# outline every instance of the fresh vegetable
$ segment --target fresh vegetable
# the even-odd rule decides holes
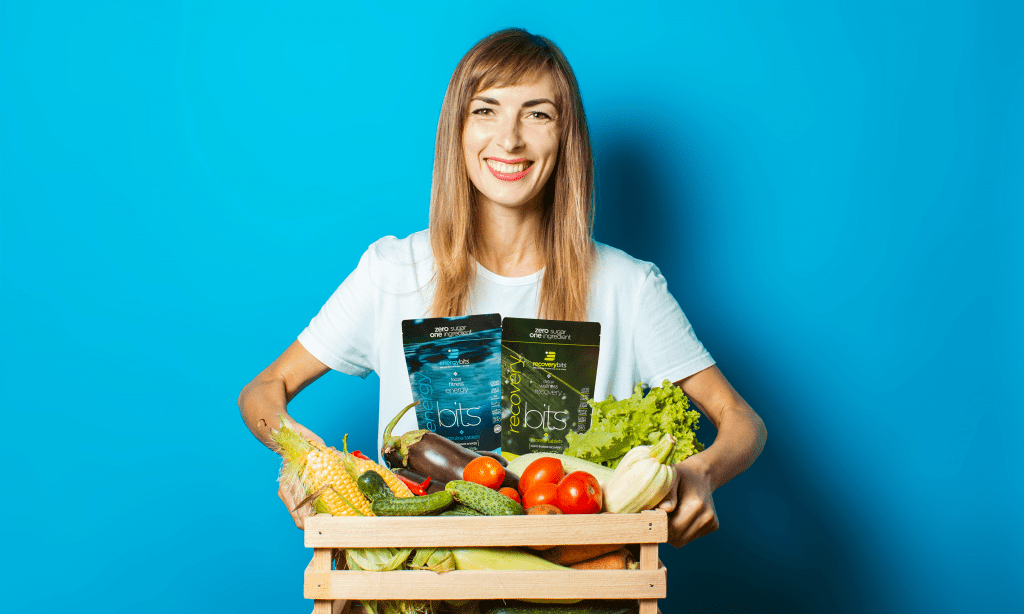
[[[405,483],[411,482],[420,484],[418,485],[429,494],[443,490],[446,482],[422,475],[407,468],[399,467],[391,471]]]
[[[461,480],[456,480],[448,483],[444,490],[451,494],[457,501],[486,515],[496,516],[501,515],[522,515],[526,512],[520,504],[497,492],[481,485]]]
[[[446,516],[483,516],[484,514],[474,509],[457,502],[452,508],[447,510],[439,515]]]
[[[550,456],[545,456],[532,461],[520,474],[520,479],[519,486],[520,492],[524,495],[536,486],[542,484],[553,484],[557,485],[565,476],[565,472],[561,461],[557,458]]]
[[[298,503],[297,510],[308,501],[312,502],[314,510],[321,513],[329,513],[335,516],[373,515],[369,502],[358,489],[354,478],[344,466],[343,457],[328,449],[320,449],[301,435],[284,416],[279,415],[282,427],[278,430],[271,430],[271,436],[280,448],[283,461],[280,479],[283,489],[307,499]]]
[[[636,614],[639,610],[639,603],[637,599],[631,600],[588,600],[580,601],[574,604],[546,604],[530,603],[522,601],[489,601],[481,604],[481,614]]]
[[[453,480],[461,480],[466,465],[480,455],[426,429],[411,431],[400,436],[392,436],[392,431],[404,414],[417,403],[413,403],[404,408],[387,426],[383,434],[382,453],[391,468],[405,467],[438,481],[449,482]],[[518,474],[506,470],[505,477],[502,485],[518,489]]]
[[[440,513],[453,505],[454,499],[450,493],[443,491],[424,496],[404,498],[396,498],[384,497],[374,500],[372,504],[373,513],[378,516],[419,516]]]
[[[507,467],[509,461],[501,453],[491,450],[477,450],[477,453],[482,456],[485,456],[493,458],[499,462],[503,467]]]
[[[343,451],[339,452],[333,447],[328,448],[318,442],[312,444],[322,451],[328,450],[341,458],[346,467],[350,468],[349,473],[357,477],[367,470],[371,470],[379,474],[384,480],[396,497],[410,497],[414,495],[391,470],[362,455],[349,454],[347,450],[347,433],[343,438]]]
[[[429,477],[421,484],[401,475],[396,473],[396,475],[400,481],[407,486],[414,495],[421,496],[426,495],[427,493],[424,485],[428,485],[430,479]]]
[[[569,566],[575,569],[594,570],[614,570],[637,569],[637,564],[631,552],[624,547],[615,551],[590,559],[570,564]]]
[[[535,555],[520,550],[509,548],[456,548],[452,550],[458,570],[520,570],[531,571],[566,570],[567,568],[547,561]],[[568,599],[566,600],[542,600],[549,603],[576,603],[579,599]]]
[[[360,475],[356,482],[359,489],[362,493],[371,503],[380,498],[393,498],[394,494],[387,485],[383,478],[376,472],[369,470]]]
[[[554,505],[542,503],[530,507],[525,510],[528,515],[559,515],[564,513]]]
[[[531,453],[517,457],[510,462],[506,470],[511,471],[521,476],[530,465],[539,458],[556,458],[561,461],[566,474],[575,471],[585,471],[596,477],[602,485],[613,473],[613,469],[602,465],[564,454],[546,453]]]
[[[488,456],[481,456],[478,458],[474,459],[468,463],[463,471],[462,479],[468,481],[479,484],[491,489],[496,490],[500,488],[505,476],[505,468],[496,460]]]
[[[503,495],[511,499],[516,502],[521,504],[521,499],[520,495],[516,490],[509,487],[501,487],[498,492]]]
[[[602,508],[602,489],[596,478],[590,474],[579,470],[566,476],[559,484],[557,488],[555,505],[566,514],[595,514],[600,512]]]
[[[676,449],[669,458],[668,463],[673,465],[705,448],[696,439],[694,431],[698,428],[699,412],[690,409],[689,401],[682,391],[666,379],[661,387],[651,389],[645,397],[641,385],[637,384],[631,397],[617,401],[611,395],[607,400],[598,402],[590,401],[592,409],[590,430],[582,434],[570,432],[565,437],[569,445],[564,454],[599,463],[615,468],[629,450],[640,445],[651,445],[657,443],[665,433],[671,433],[677,440]]]
[[[409,569],[419,569],[432,571],[439,573],[456,569],[453,555],[450,549],[446,548],[417,548],[408,563]]]
[[[618,465],[611,479],[606,482],[604,490],[604,502],[605,510],[614,513],[634,513],[655,507],[666,496],[675,482],[676,472],[674,465],[666,463],[671,456],[676,444],[675,438],[667,432],[655,446],[638,446],[627,452]]]
[[[402,549],[386,548],[354,549],[350,548],[337,551],[343,554],[344,566],[351,570],[360,570],[380,572],[399,570],[407,568],[412,549],[406,548]],[[429,601],[419,600],[382,600],[372,601],[366,600],[361,603],[368,611],[377,614],[429,614],[433,611]]]
[[[462,570],[557,570],[566,571],[566,567],[553,563],[535,555],[511,548],[456,548],[452,550],[457,569]]]
[[[531,508],[543,504],[557,505],[557,485],[549,483],[543,483],[536,486],[524,494],[522,502],[524,507]]]
[[[622,544],[583,544],[581,545],[559,545],[545,551],[541,556],[547,560],[562,565],[569,565],[594,558],[617,550],[624,547]]]

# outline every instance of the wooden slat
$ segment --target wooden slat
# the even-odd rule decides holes
[[[304,592],[306,598],[319,599],[498,599],[502,598],[513,599],[527,597],[535,599],[596,598],[621,599],[656,599],[666,597],[667,583],[664,569],[651,571],[572,570],[568,571],[455,571],[440,574],[428,571],[401,571],[379,572],[353,571],[311,571],[306,573]]]
[[[659,610],[657,605],[658,601],[657,599],[641,599],[639,602],[639,614],[658,614]]]
[[[667,514],[659,510],[637,514],[547,515],[492,517],[347,517],[313,516],[305,520],[305,547],[350,547],[369,548],[498,546],[623,543],[628,544],[648,544],[668,541]]]
[[[659,548],[659,544],[642,544],[640,547],[640,570],[651,570],[658,569],[659,563],[658,552]]]
[[[332,566],[333,548],[315,548],[313,556],[307,568],[306,573],[307,576],[312,573],[330,573]],[[313,614],[333,614],[333,602],[329,600],[318,599],[314,601]]]

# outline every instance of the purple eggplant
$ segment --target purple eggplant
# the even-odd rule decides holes
[[[435,480],[446,482],[463,479],[463,472],[467,464],[481,455],[426,429],[411,431],[400,436],[392,436],[393,429],[408,410],[419,402],[415,402],[405,407],[389,424],[383,433],[382,454],[390,468],[404,467]],[[502,486],[508,486],[518,490],[519,476],[507,471]]]

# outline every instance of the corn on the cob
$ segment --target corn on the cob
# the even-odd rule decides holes
[[[306,497],[315,496],[312,502],[315,510],[322,513],[326,512],[336,516],[373,515],[369,501],[362,495],[344,463],[344,457],[321,449],[305,439],[281,416],[282,429],[271,432],[272,437],[281,448],[283,462],[280,480],[287,490],[303,492]]]
[[[374,515],[369,502],[362,494],[338,457],[332,453],[313,449],[306,456],[305,468],[302,474],[302,480],[306,485],[309,495],[324,489],[318,498],[326,507],[328,512],[335,516]]]
[[[347,458],[352,464],[356,471],[359,475],[368,470],[372,470],[379,474],[385,481],[396,497],[410,497],[414,496],[410,489],[392,472],[387,468],[371,460],[362,459],[347,453],[347,445],[345,445],[345,452],[339,452],[335,447],[328,447],[318,442],[310,442],[322,452],[329,451],[341,457],[343,460]]]

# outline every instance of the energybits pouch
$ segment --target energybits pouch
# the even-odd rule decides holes
[[[590,425],[590,408],[587,402],[592,397],[596,378],[600,338],[600,324],[596,322],[576,322],[506,317],[502,324],[501,350],[502,414],[501,422],[502,454],[510,458],[532,452],[548,452],[561,453],[567,446],[565,436],[569,431],[586,432]]]
[[[419,428],[435,432],[471,450],[497,450],[501,445],[500,430],[500,354],[501,322],[499,313],[451,318],[437,318],[406,320],[402,322],[404,351],[414,400],[419,401],[416,413]]]

